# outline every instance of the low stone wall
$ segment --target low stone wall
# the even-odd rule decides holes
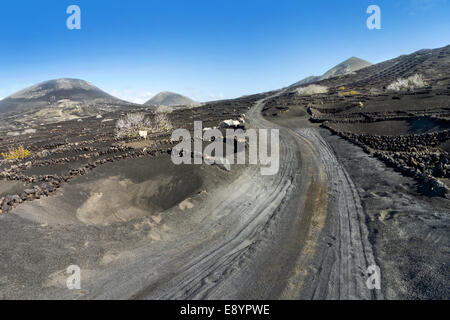
[[[448,139],[450,135],[450,130],[436,133],[429,133],[420,135],[398,136],[382,136],[360,135],[339,131],[325,123],[321,125],[335,134],[359,146],[368,154],[377,158],[404,175],[414,178],[434,194],[450,199],[450,189],[436,178],[450,178],[450,156],[447,152],[438,153],[431,150],[431,146],[435,146],[439,141],[444,141]]]
[[[31,201],[39,199],[43,196],[48,196],[62,186],[63,184],[68,182],[72,179],[86,174],[90,171],[104,164],[131,158],[138,158],[146,156],[158,156],[164,154],[170,154],[173,147],[154,149],[130,151],[128,147],[110,147],[107,153],[113,153],[126,150],[128,151],[120,155],[112,156],[104,159],[100,159],[87,164],[85,166],[75,169],[71,169],[68,173],[61,176],[55,175],[26,176],[20,172],[27,166],[15,166],[0,173],[0,179],[21,181],[32,184],[36,183],[38,184],[18,194],[10,195],[0,198],[0,215],[8,212],[19,204],[25,201]]]

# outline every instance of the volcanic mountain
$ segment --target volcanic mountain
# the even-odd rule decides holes
[[[199,104],[199,103],[185,96],[176,93],[166,91],[162,92],[161,92],[156,95],[151,99],[145,103],[145,105],[160,106],[183,106],[181,105],[189,106],[193,106]]]
[[[95,103],[102,104],[114,104],[121,105],[130,103],[121,100],[110,95],[89,83],[83,80],[75,79],[57,79],[40,83],[22,90],[0,101],[0,113],[8,112],[23,111],[33,108],[45,107],[58,104],[62,101],[69,102],[67,101],[83,104],[91,104]]]
[[[311,76],[299,81],[291,86],[296,86],[309,84],[315,82],[326,79],[343,75],[349,74],[366,67],[372,65],[371,63],[356,57],[352,57],[337,65],[331,69],[321,76]]]

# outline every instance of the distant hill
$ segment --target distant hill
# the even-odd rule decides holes
[[[0,101],[0,122],[6,123],[14,127],[13,124],[34,125],[40,123],[52,123],[83,118],[91,116],[98,116],[110,112],[121,110],[128,110],[134,107],[142,107],[142,106],[121,100],[110,95],[89,83],[83,80],[75,79],[57,79],[40,83],[20,91]]]
[[[199,104],[199,103],[185,96],[176,93],[165,91],[159,93],[145,103],[145,105],[158,106],[179,106],[183,105],[188,106],[193,106]]]
[[[349,74],[361,69],[372,65],[371,63],[356,57],[352,57],[330,69],[324,75],[320,76],[311,76],[297,82],[290,86],[297,86],[304,85],[316,82],[322,80],[343,75]]]
[[[25,111],[33,109],[45,108],[51,106],[57,106],[63,103],[90,105],[97,104],[116,104],[121,105],[129,103],[114,97],[108,94],[84,80],[74,79],[57,79],[40,83],[20,91],[0,101],[0,113]]]

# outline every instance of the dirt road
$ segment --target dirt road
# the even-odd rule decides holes
[[[88,291],[96,298],[181,299],[300,298],[335,299],[375,298],[374,293],[366,288],[366,273],[368,265],[375,263],[367,237],[362,209],[354,185],[325,142],[313,128],[293,129],[280,128],[280,144],[281,160],[279,173],[274,176],[262,176],[258,167],[250,167],[232,184],[214,191],[208,200],[194,204],[195,208],[187,220],[181,221],[178,212],[166,223],[170,232],[165,241],[142,248],[136,252],[134,261],[118,269],[106,270]],[[262,118],[260,111],[263,105],[261,100],[248,116],[255,128],[278,128]],[[118,286],[117,279],[122,279]]]

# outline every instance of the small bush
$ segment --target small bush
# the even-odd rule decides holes
[[[155,112],[158,113],[164,113],[169,114],[173,112],[173,108],[169,106],[166,106],[162,105],[157,108]]]
[[[135,137],[139,136],[139,131],[147,130],[151,127],[151,123],[144,113],[128,113],[122,118],[117,121],[116,126],[116,136],[120,138],[125,137]]]
[[[406,79],[400,78],[390,84],[387,88],[388,90],[393,91],[404,91],[425,87],[427,84],[422,75],[418,74],[414,74],[416,75],[411,76]]]
[[[19,148],[14,148],[10,149],[7,153],[1,153],[1,154],[5,160],[22,159],[30,156],[32,152],[30,150],[26,149],[22,146],[17,147]]]
[[[345,92],[343,92],[340,94],[343,96],[348,96],[359,95],[360,93],[360,92],[353,90]]]
[[[173,129],[173,127],[166,113],[163,113],[159,112],[154,115],[153,121],[154,129],[153,133],[160,132],[168,132]]]
[[[166,113],[156,113],[151,116],[147,116],[143,113],[129,113],[122,118],[117,121],[116,126],[116,137],[120,138],[127,137],[139,137],[139,131],[147,131],[147,133],[163,133],[170,131],[173,127]]]
[[[324,86],[316,85],[317,84],[312,84],[306,87],[301,87],[297,89],[297,93],[304,96],[310,96],[308,95],[327,93],[328,91],[328,87]]]

